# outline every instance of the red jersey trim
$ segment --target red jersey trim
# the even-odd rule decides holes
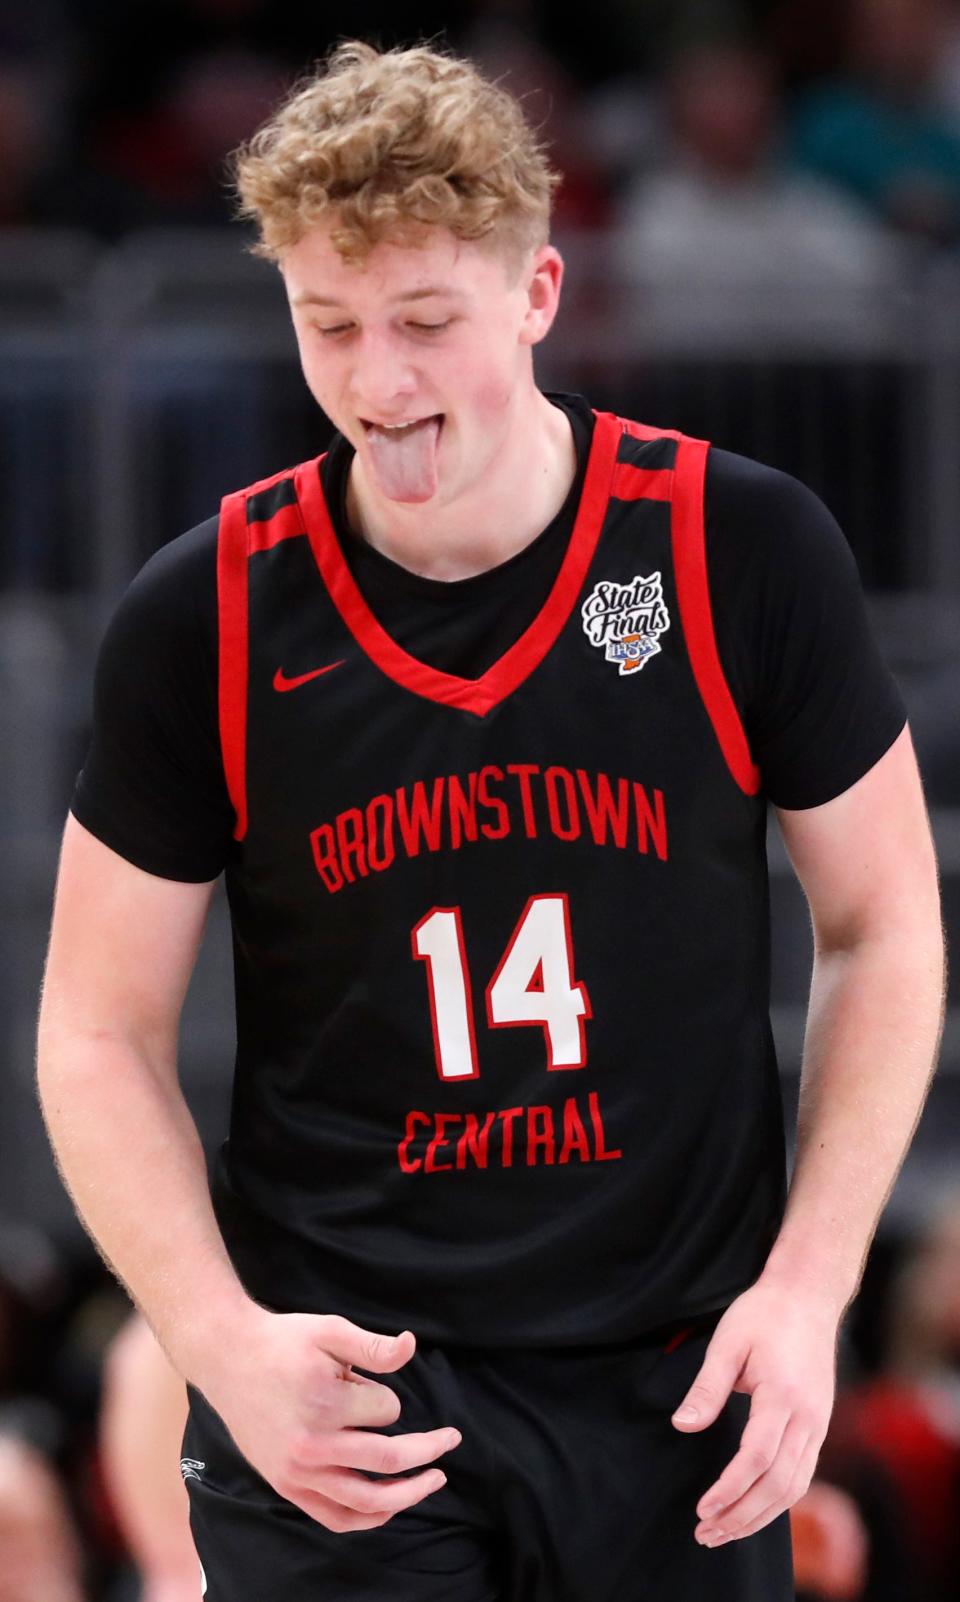
[[[249,553],[267,550],[288,538],[305,534],[299,508],[295,503],[277,510],[270,518],[254,521],[249,524]],[[281,476],[289,476],[289,468],[286,474]],[[250,495],[249,489],[245,494]]]
[[[646,469],[627,463],[617,462],[611,487],[611,495],[615,498],[630,501],[644,499],[669,501],[672,497],[674,477],[674,469]]]
[[[247,828],[246,759],[247,684],[248,680],[248,567],[249,545],[246,515],[246,496],[251,492],[247,489],[223,496],[219,520],[217,560],[218,632],[218,703],[221,749],[227,789],[236,815],[234,839],[243,840]]]
[[[621,419],[624,431],[631,436],[645,442],[667,438],[679,441],[682,437],[678,430],[656,428],[631,419]]]
[[[621,420],[612,413],[595,412],[596,423],[579,506],[568,548],[548,598],[522,636],[478,679],[467,679],[432,668],[409,655],[386,632],[370,610],[354,580],[335,535],[325,501],[316,459],[294,468],[296,491],[317,567],[345,624],[369,658],[391,679],[422,697],[484,715],[514,691],[542,662],[566,624],[594,554],[605,519],[622,428]]]
[[[675,1332],[668,1341],[663,1348],[664,1353],[669,1354],[676,1350],[689,1335],[692,1331],[693,1326],[687,1326]]]
[[[674,571],[683,630],[694,676],[723,753],[734,779],[747,795],[757,794],[761,783],[760,772],[752,758],[743,726],[724,674],[716,646],[708,584],[705,552],[704,489],[708,442],[681,435],[678,439],[671,526]]]

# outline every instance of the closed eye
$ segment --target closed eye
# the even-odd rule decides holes
[[[441,323],[431,324],[412,322],[408,323],[407,327],[420,331],[431,333],[438,333],[449,327],[453,319],[449,319]],[[338,335],[349,330],[351,325],[338,325],[332,328],[316,329],[324,337]]]

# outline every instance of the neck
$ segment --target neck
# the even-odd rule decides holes
[[[464,491],[445,501],[443,487],[429,504],[409,505],[382,500],[363,480],[356,455],[351,459],[346,496],[346,516],[351,529],[392,560],[421,576],[451,581],[471,577],[505,561],[529,544],[555,517],[565,501],[576,474],[577,460],[572,428],[565,413],[534,389],[529,408],[512,410],[505,420],[501,445],[486,467]]]

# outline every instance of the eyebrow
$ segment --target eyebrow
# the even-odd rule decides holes
[[[465,298],[462,292],[454,288],[440,285],[431,285],[420,289],[404,292],[392,298],[392,303],[419,300],[433,296],[445,296],[463,300]],[[343,304],[334,299],[314,294],[306,293],[293,298],[291,304],[298,307],[306,304],[333,307],[339,307]]]

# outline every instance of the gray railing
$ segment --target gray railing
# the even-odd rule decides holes
[[[322,450],[330,429],[305,386],[279,272],[243,250],[250,235],[235,231],[145,230],[107,248],[73,232],[0,230],[0,411],[5,461],[0,483],[0,588],[74,590],[114,597],[153,548],[216,511],[223,492]],[[952,263],[922,264],[873,292],[807,295],[731,286],[704,292],[625,273],[609,236],[558,236],[568,268],[557,322],[534,354],[540,387],[580,389],[597,405],[626,409],[660,426],[680,427],[796,474],[823,496],[843,526],[869,589],[913,589],[960,596],[960,273]]]

